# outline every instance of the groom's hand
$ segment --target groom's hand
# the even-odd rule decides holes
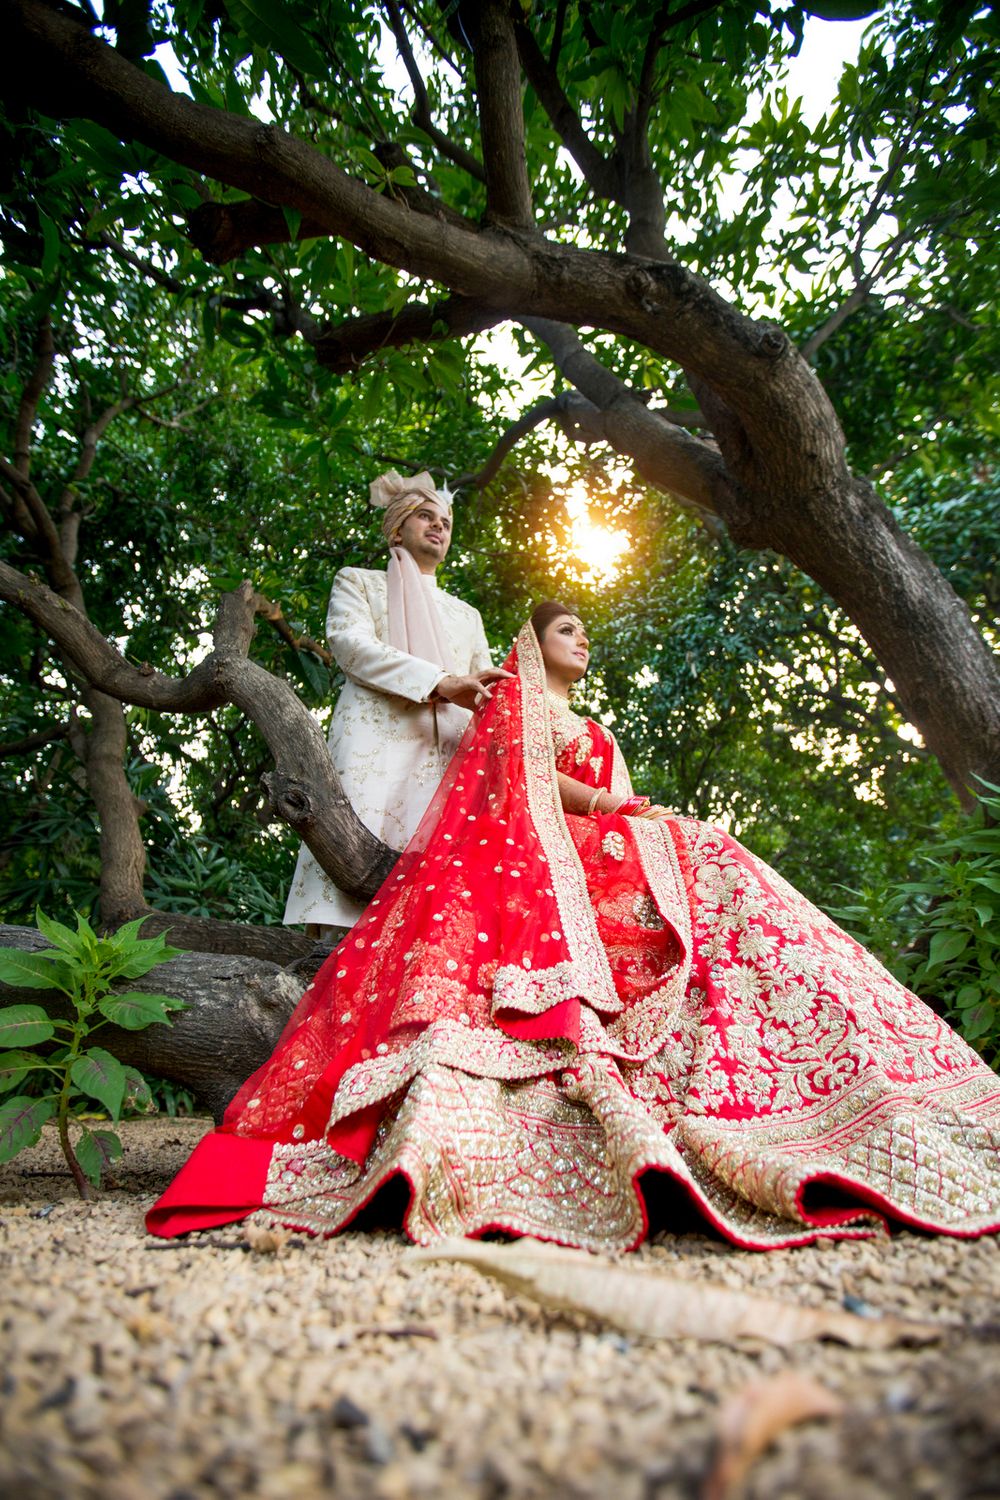
[[[494,684],[499,680],[512,678],[512,674],[500,668],[489,668],[475,674],[461,676],[457,675],[447,675],[437,684],[430,701],[443,700],[471,710],[483,699],[491,698],[490,684]]]

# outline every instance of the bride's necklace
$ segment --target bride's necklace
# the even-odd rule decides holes
[[[562,749],[580,736],[586,721],[574,712],[568,699],[547,688],[546,693],[554,741],[557,754],[561,753]]]

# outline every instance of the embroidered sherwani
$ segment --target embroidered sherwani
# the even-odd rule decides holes
[[[450,704],[430,704],[429,697],[446,673],[440,666],[397,650],[389,644],[386,572],[346,567],[335,577],[325,627],[331,651],[346,680],[334,710],[328,741],[331,757],[354,811],[372,832],[393,848],[402,849],[409,840],[438,785],[468,721],[469,713]],[[365,907],[338,889],[304,845],[300,850],[283,922],[353,926]],[[437,587],[432,575],[423,575],[422,582],[432,593],[457,674],[466,675],[488,668],[492,662],[479,611]]]

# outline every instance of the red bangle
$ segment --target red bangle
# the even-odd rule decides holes
[[[650,805],[649,797],[644,796],[630,796],[617,809],[618,814],[622,816],[635,816],[647,809]]]

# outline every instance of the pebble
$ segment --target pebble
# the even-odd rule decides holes
[[[791,1429],[752,1466],[746,1500],[789,1494],[804,1500],[978,1494],[997,1461],[995,1393],[1000,1386],[1000,1343],[991,1336],[1000,1286],[1000,1246],[994,1239],[962,1242],[904,1232],[879,1242],[836,1242],[767,1254],[741,1251],[708,1234],[662,1235],[622,1261],[640,1276],[645,1266],[828,1307],[850,1306],[944,1321],[954,1326],[940,1346],[867,1352],[829,1344],[771,1347],[634,1340],[539,1307],[458,1265],[415,1263],[405,1238],[391,1231],[349,1232],[327,1243],[296,1236],[254,1251],[239,1225],[167,1247],[145,1236],[141,1215],[208,1127],[205,1120],[126,1121],[116,1186],[90,1205],[79,1203],[62,1168],[54,1134],[0,1169],[0,1395],[0,1493],[71,1500],[214,1500],[338,1496],[338,1500],[488,1499],[651,1500],[701,1492],[716,1449],[718,1413],[726,1398],[753,1382],[793,1368],[824,1382],[845,1405],[843,1418]]]

